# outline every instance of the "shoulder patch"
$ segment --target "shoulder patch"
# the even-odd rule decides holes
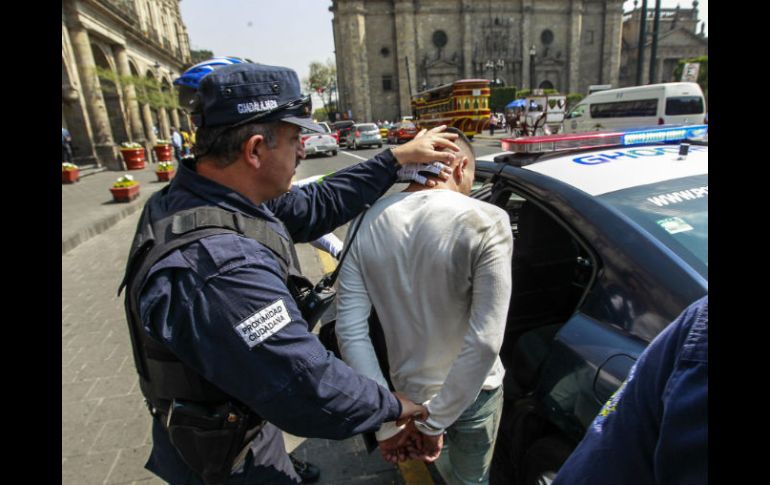
[[[292,320],[282,298],[278,300],[259,310],[236,325],[234,329],[236,332],[251,349],[279,331]]]

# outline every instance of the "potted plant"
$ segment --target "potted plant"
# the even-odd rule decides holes
[[[140,185],[131,175],[125,174],[114,183],[110,189],[115,202],[129,202],[138,197]]]
[[[158,162],[165,161],[173,161],[173,155],[171,141],[163,139],[158,139],[153,149],[155,153]]]
[[[175,168],[173,162],[162,161],[157,165],[156,170],[156,174],[159,181],[170,181],[174,177],[175,173]]]
[[[79,181],[79,170],[77,166],[71,163],[67,162],[62,163],[62,183],[73,183]]]
[[[135,142],[122,142],[120,148],[121,154],[126,164],[127,170],[134,170],[143,169],[145,165],[145,152],[143,146]]]

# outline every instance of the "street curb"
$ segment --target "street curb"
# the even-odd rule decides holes
[[[111,215],[100,220],[88,227],[80,231],[74,235],[62,241],[62,256],[84,242],[97,235],[104,232],[108,229],[115,225],[121,220],[140,210],[143,207],[146,200],[137,199],[129,205],[116,214]]]

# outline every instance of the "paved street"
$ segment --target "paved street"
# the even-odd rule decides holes
[[[151,194],[164,187],[165,183],[156,182],[153,168],[148,165],[145,169],[130,172],[141,184],[141,196],[131,203],[113,204],[108,188],[121,172],[86,173],[77,183],[62,187],[62,483],[76,485],[99,484],[143,484],[164,483],[143,468],[150,450],[150,417],[145,408],[138,385],[123,310],[123,299],[116,296],[128,251],[141,208]],[[312,461],[322,468],[321,484],[364,483],[370,484],[429,483],[424,467],[398,467],[385,463],[377,452],[368,455],[360,437],[340,441],[287,437],[287,447],[297,453],[298,457]],[[330,172],[372,155],[379,150],[340,154],[332,158],[315,158],[304,161],[298,169],[297,178]],[[298,251],[303,269],[312,280],[318,280],[323,271],[317,253],[308,244],[299,244]],[[499,150],[499,141],[476,138],[475,146],[484,154]],[[334,232],[344,239],[345,227]]]

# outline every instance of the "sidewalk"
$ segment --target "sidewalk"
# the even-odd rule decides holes
[[[121,172],[107,170],[103,171],[87,170],[82,173],[79,181],[73,184],[62,184],[62,254],[65,254],[90,238],[105,231],[127,216],[141,209],[151,195],[165,186],[167,182],[158,182],[155,173],[155,164],[147,163],[144,169]],[[141,184],[139,197],[130,203],[114,203],[109,189],[113,182],[125,173],[130,174]]]
[[[142,184],[140,197],[129,203],[113,203],[108,187],[124,172],[92,171],[74,184],[62,185],[62,485],[111,484],[153,485],[165,483],[143,468],[151,449],[150,417],[140,392],[124,315],[123,298],[115,296],[140,212],[150,195],[167,184],[155,181],[154,166],[148,164],[145,169],[128,172]],[[361,436],[341,441],[300,438],[286,435],[286,447],[301,459],[309,460],[323,470],[319,484],[355,484],[380,485],[429,483],[429,479],[410,480],[409,474],[382,460],[378,452],[367,454]],[[297,244],[297,252],[308,277],[315,281],[320,278],[322,270],[317,254],[309,244]]]

